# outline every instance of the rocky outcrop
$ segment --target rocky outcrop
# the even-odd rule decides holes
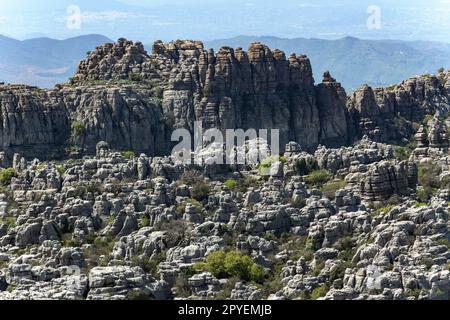
[[[394,195],[406,195],[410,193],[417,185],[418,169],[416,164],[412,161],[411,162],[405,161],[397,164],[393,164],[388,161],[383,161],[361,168],[364,171],[348,175],[346,179],[349,183],[357,186],[361,195],[369,201],[383,201],[388,199]]]
[[[437,111],[441,116],[448,115],[450,98],[443,84],[436,76],[428,75],[424,75],[412,78],[389,88],[379,88],[373,89],[367,85],[354,92],[350,97],[347,105],[350,110],[355,110],[356,131],[361,135],[366,135],[374,141],[387,142],[402,142],[402,140],[410,138],[414,131],[413,123],[421,123],[426,115],[434,115]]]
[[[155,43],[151,54],[146,52],[142,44],[120,39],[117,43],[101,45],[79,64],[77,72],[68,83],[51,90],[44,90],[23,86],[0,86],[2,148],[10,158],[16,151],[26,156],[54,157],[66,149],[75,156],[85,153],[93,154],[98,141],[106,141],[114,149],[127,150],[154,155],[166,155],[171,149],[170,134],[173,129],[182,127],[192,130],[195,121],[201,121],[203,128],[234,129],[280,129],[280,146],[294,140],[306,150],[311,150],[320,145],[335,147],[350,144],[366,135],[373,141],[404,143],[417,130],[415,122],[420,123],[426,114],[446,115],[449,107],[448,75],[414,77],[390,88],[371,88],[366,85],[347,98],[344,88],[326,71],[322,82],[315,86],[310,61],[306,56],[293,54],[288,56],[278,50],[272,50],[260,43],[253,43],[247,51],[224,47],[217,52],[205,49],[200,41],[177,41],[166,44],[160,41]]]

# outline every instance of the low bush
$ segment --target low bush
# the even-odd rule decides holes
[[[11,184],[12,178],[17,177],[17,173],[15,169],[11,168],[0,169],[0,184],[3,186],[7,186]]]
[[[73,121],[71,127],[73,136],[80,136],[84,133],[86,129],[83,123],[82,123],[78,121]]]
[[[124,151],[126,152],[122,152],[121,155],[125,158],[129,160],[133,159],[134,157],[135,159],[135,153],[132,151]]]
[[[210,184],[203,177],[200,172],[196,171],[186,171],[180,178],[180,183],[188,185],[190,188],[192,198],[198,201],[203,201],[207,199],[211,190]]]
[[[329,288],[325,285],[322,286],[314,289],[311,294],[310,297],[311,300],[316,300],[322,297],[326,296],[326,295],[329,290]]]
[[[217,277],[224,278],[237,277],[244,281],[252,281],[258,283],[262,283],[267,274],[263,268],[257,264],[248,256],[236,251],[224,252],[226,251],[218,251],[209,255],[204,263],[197,264],[195,268],[210,272]]]
[[[325,197],[326,197],[331,200],[334,200],[337,191],[343,189],[347,186],[347,182],[343,180],[334,180],[336,181],[331,181],[325,184],[321,189]]]
[[[303,159],[297,160],[294,165],[294,171],[299,175],[304,176],[309,174],[314,171],[318,170],[319,168],[317,161],[311,158],[307,160]]]
[[[305,177],[305,181],[309,186],[313,187],[321,187],[332,179],[332,176],[330,172],[326,170],[315,170],[317,171],[312,171],[310,174]]]
[[[374,212],[374,216],[379,216],[388,214],[396,205],[386,205],[386,206],[379,208]]]
[[[235,192],[239,192],[243,193],[247,192],[249,188],[257,188],[261,185],[259,180],[255,178],[250,176],[245,177],[238,180],[233,179],[229,179],[225,182],[225,186],[231,190]]]
[[[184,214],[186,209],[186,206],[189,204],[193,205],[199,209],[200,210],[202,210],[204,208],[202,204],[198,201],[194,199],[188,199],[188,200],[182,203],[176,207],[176,209],[177,213],[182,214]]]
[[[4,225],[3,224],[7,226],[7,230],[9,231],[15,228],[16,227],[17,219],[16,217],[10,216],[6,216],[8,217],[4,217],[0,218],[0,225]]]
[[[277,162],[285,163],[287,161],[285,157],[271,156],[262,161],[259,165],[258,167],[260,176],[261,175],[267,175],[271,167]]]
[[[129,73],[128,78],[128,80],[134,82],[138,82],[142,81],[142,78],[140,74],[134,73]]]

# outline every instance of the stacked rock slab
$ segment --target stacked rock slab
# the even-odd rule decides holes
[[[42,90],[30,87],[4,85],[0,87],[0,140],[3,150],[10,154],[18,152],[28,157],[46,158],[61,153],[61,149],[74,149],[94,155],[97,141],[107,141],[113,149],[141,152],[153,155],[166,155],[171,149],[170,133],[177,128],[193,129],[194,121],[201,121],[203,128],[234,129],[280,129],[280,146],[292,141],[298,142],[304,150],[311,150],[320,145],[335,147],[349,144],[365,136],[377,142],[403,142],[412,135],[413,122],[421,122],[425,114],[439,113],[445,115],[449,106],[449,86],[448,75],[415,77],[391,88],[373,89],[366,85],[348,97],[341,85],[326,71],[322,83],[315,85],[310,61],[306,56],[293,54],[286,56],[282,51],[272,50],[260,43],[252,43],[247,52],[239,48],[222,47],[216,54],[212,49],[206,50],[200,41],[180,40],[166,44],[160,41],[155,43],[151,54],[147,53],[141,43],[119,39],[118,43],[101,45],[79,64],[78,70],[68,83],[49,90]]]
[[[363,198],[368,201],[383,201],[388,199],[394,195],[407,195],[411,188],[415,188],[417,184],[418,174],[418,170],[417,165],[413,162],[405,161],[395,164],[388,161],[383,161],[369,166],[367,171],[361,174],[351,175],[347,178],[351,183],[355,183],[359,186],[359,190]]]

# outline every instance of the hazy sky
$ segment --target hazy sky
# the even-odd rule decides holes
[[[430,40],[450,42],[450,0],[283,0],[167,0],[40,0],[0,0],[0,34],[22,39],[37,36],[48,36],[58,38],[65,38],[85,34],[97,33],[116,39],[123,36],[135,40],[140,40],[147,43],[156,39],[170,40],[180,38],[207,40],[225,38],[241,35],[269,35],[294,38],[294,37],[339,38],[347,35],[370,39]],[[374,7],[379,9],[380,24],[375,28],[367,26],[368,19],[378,14]]]

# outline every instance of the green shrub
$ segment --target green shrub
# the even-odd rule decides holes
[[[260,176],[261,175],[267,175],[268,170],[277,162],[281,162],[284,163],[287,161],[285,157],[274,156],[270,156],[262,161],[258,167]]]
[[[283,244],[280,251],[286,251],[288,255],[288,260],[298,261],[302,256],[308,261],[312,261],[314,253],[312,241],[306,237],[294,236],[286,234],[282,234],[280,243],[284,243]]]
[[[318,277],[323,269],[325,268],[325,261],[324,261],[321,260],[316,263],[314,268],[311,270],[311,274],[316,277]]]
[[[73,136],[80,136],[84,133],[86,129],[83,123],[82,123],[78,121],[73,121],[71,127]]]
[[[176,207],[176,211],[180,214],[184,214],[186,209],[187,204],[190,204],[196,206],[199,210],[203,210],[204,207],[203,206],[200,202],[194,199],[189,199],[184,202]]]
[[[39,163],[36,169],[37,171],[41,171],[47,167],[47,163],[43,162]]]
[[[150,225],[150,219],[147,217],[145,216],[139,219],[139,228],[149,227]]]
[[[191,188],[191,197],[198,201],[203,201],[207,199],[211,190],[211,188],[209,184],[198,171],[186,171],[180,178],[180,182],[187,185]]]
[[[329,288],[325,285],[322,286],[317,288],[316,288],[313,290],[310,296],[311,300],[316,300],[322,297],[326,296],[326,295],[329,290]]]
[[[433,259],[425,257],[421,259],[419,263],[421,264],[419,265],[425,265],[428,271],[429,270],[430,270],[434,264],[434,263]]]
[[[131,260],[131,262],[133,266],[137,266],[141,268],[147,273],[151,274],[152,276],[157,277],[158,275],[158,267],[160,263],[165,261],[166,259],[166,253],[164,252],[160,252],[162,253],[153,254],[151,258],[144,256],[133,256]]]
[[[7,226],[7,230],[9,231],[13,229],[18,225],[16,225],[17,221],[17,218],[12,216],[6,216],[8,217],[4,217],[0,218],[0,225],[4,224]]]
[[[416,205],[415,203],[414,208],[420,208],[427,207],[428,205],[428,203],[422,202],[416,202]]]
[[[305,182],[310,186],[321,187],[332,179],[332,177],[331,173],[326,170],[317,170],[310,173],[310,174],[305,177]]]
[[[17,177],[17,173],[15,169],[11,168],[0,169],[0,183],[2,186],[6,186],[10,185],[12,178]]]
[[[427,203],[433,195],[434,193],[434,191],[430,189],[424,189],[423,187],[419,187],[417,190],[416,194],[417,200],[421,203]]]
[[[325,184],[321,189],[325,197],[326,197],[331,200],[333,200],[335,199],[335,195],[337,191],[343,189],[347,186],[347,182],[343,180],[334,180],[336,181],[331,181]]]
[[[157,98],[157,99],[162,100],[164,96],[164,88],[162,87],[157,87],[155,90],[155,94]]]
[[[231,190],[235,192],[239,192],[243,193],[247,192],[249,188],[258,188],[260,185],[260,181],[253,177],[247,176],[238,180],[233,179],[229,179],[225,182],[225,186],[226,186]]]
[[[59,165],[55,167],[57,168],[56,169],[60,175],[61,176],[63,176],[66,170],[64,166],[65,165]]]
[[[186,238],[186,235],[189,231],[188,225],[186,221],[180,220],[171,220],[173,221],[161,223],[155,226],[155,230],[163,231],[167,231],[166,234],[166,243],[169,248],[177,246],[182,240]]]
[[[387,90],[391,92],[393,92],[397,86],[398,85],[392,85],[388,87],[387,86]]]
[[[136,288],[126,293],[126,300],[131,301],[142,301],[153,300],[153,298],[150,294],[145,292],[142,289]]]
[[[395,153],[395,157],[401,160],[408,160],[414,150],[415,149],[410,148],[406,146],[397,146],[394,151]]]
[[[374,212],[374,216],[379,216],[388,214],[392,209],[396,207],[396,205],[386,205],[386,206],[379,208]]]
[[[129,73],[128,78],[128,80],[134,82],[138,82],[142,81],[142,78],[140,74],[134,73]]]
[[[435,242],[439,245],[442,245],[447,246],[447,247],[450,251],[450,240],[446,238],[442,238],[444,239],[440,239]]]
[[[132,151],[124,151],[126,152],[122,152],[121,155],[125,158],[130,160],[131,159],[135,158],[135,153]]]
[[[304,176],[309,174],[314,171],[318,170],[319,168],[318,164],[316,160],[310,158],[310,159],[307,160],[303,159],[297,160],[294,165],[294,171],[299,175]]]
[[[202,269],[211,273],[220,278],[237,277],[245,281],[252,281],[258,283],[262,283],[267,274],[265,270],[254,262],[250,257],[236,251],[224,252],[226,251],[218,251],[209,255],[206,259],[205,263],[196,265],[196,269]]]
[[[224,182],[226,183],[224,183],[227,188],[234,191],[236,189],[237,185],[238,184],[236,180],[232,179],[229,179]]]

